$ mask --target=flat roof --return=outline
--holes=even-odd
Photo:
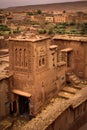
[[[87,36],[81,37],[83,36],[76,36],[64,35],[55,35],[53,38],[53,40],[65,40],[69,41],[67,40],[76,41],[87,42]]]
[[[41,41],[51,38],[49,37],[42,36],[32,37],[24,37],[20,36],[22,37],[18,37],[12,38],[10,36],[9,41],[27,41],[32,42]]]

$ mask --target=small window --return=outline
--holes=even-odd
[[[62,77],[62,80],[64,80],[64,77]]]
[[[46,64],[45,63],[44,56],[42,59],[42,65]]]
[[[19,65],[21,66],[22,54],[22,49],[20,49],[19,52]]]
[[[44,56],[40,56],[39,59],[39,66],[42,66],[42,68],[45,64],[45,57]]]
[[[41,59],[39,59],[39,66],[41,66]]]
[[[17,65],[17,47],[15,50],[15,65]]]

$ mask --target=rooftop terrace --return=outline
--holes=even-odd
[[[30,34],[20,35],[18,36],[13,38],[11,37],[8,39],[11,41],[28,41],[33,42],[40,41],[51,38],[46,36],[41,35],[37,35],[29,33]]]
[[[69,40],[74,41],[87,42],[87,36],[78,36],[66,35],[55,35],[53,38],[53,40]]]

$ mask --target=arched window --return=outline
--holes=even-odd
[[[45,63],[45,60],[43,56],[42,61],[42,65],[46,64]]]
[[[18,59],[17,52],[17,47],[15,50],[15,65],[17,65],[17,57]]]
[[[22,58],[22,54],[21,56],[22,52],[22,49],[20,47],[19,54],[19,66],[21,66]]]
[[[28,66],[27,57],[27,52],[25,48],[24,50],[24,55],[23,60],[24,64],[23,62],[25,68],[26,67]]]
[[[24,51],[23,62],[24,67],[25,67],[25,63],[26,55],[26,49],[24,49]]]
[[[41,66],[41,59],[39,59],[39,66]]]

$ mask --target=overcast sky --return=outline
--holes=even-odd
[[[55,3],[66,2],[79,1],[85,1],[83,0],[0,0],[0,8],[4,8],[14,6],[21,6],[26,5],[39,4],[51,3]]]

